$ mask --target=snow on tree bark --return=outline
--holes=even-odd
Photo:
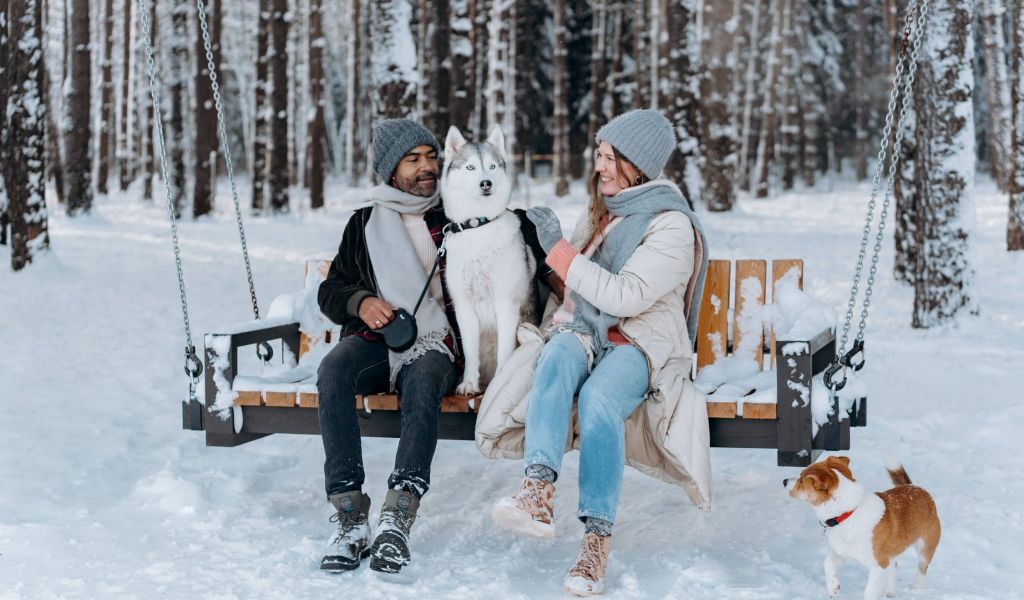
[[[419,12],[421,36],[419,46],[422,50],[422,60],[419,65],[421,72],[421,86],[422,108],[420,109],[422,124],[436,136],[443,136],[452,123],[450,111],[451,81],[450,38],[451,18],[449,2],[433,2],[426,0],[419,0]]]
[[[193,188],[193,217],[199,217],[212,211],[214,190],[213,181],[216,172],[217,142],[217,120],[204,41],[201,30],[197,27],[195,52],[197,68],[194,73],[195,109],[194,159],[195,163],[194,173],[195,181]],[[212,0],[205,5],[211,45],[219,45],[220,32],[214,27],[214,12],[220,10],[221,0]]]
[[[420,83],[416,62],[416,50],[410,26],[411,16],[411,6],[407,0],[372,0],[372,24],[370,30],[370,55],[374,120],[384,118],[418,117],[414,112],[416,86]]]
[[[761,12],[762,0],[752,0],[749,34],[749,41],[744,79],[744,92],[742,108],[742,118],[740,124],[740,139],[739,162],[736,176],[739,180],[741,189],[748,192],[750,188],[749,147],[753,107],[756,97],[755,77],[758,53],[759,29],[761,18]]]
[[[647,108],[650,104],[651,93],[650,68],[648,61],[649,55],[648,46],[651,42],[649,21],[650,17],[650,2],[659,0],[636,0],[633,4],[634,11],[631,20],[632,35],[633,41],[632,56],[634,68],[635,108]]]
[[[126,191],[133,178],[133,172],[134,154],[132,146],[131,100],[132,96],[131,86],[134,81],[131,57],[131,46],[132,2],[127,2],[123,5],[122,34],[122,73],[120,133],[120,140],[117,153],[119,161],[119,187],[121,191]]]
[[[311,110],[307,135],[308,167],[311,208],[322,208],[324,204],[324,175],[326,159],[326,139],[323,57],[326,41],[324,37],[322,25],[323,11],[322,0],[311,0],[309,15],[310,22],[309,49],[309,69]]]
[[[587,156],[593,156],[596,131],[609,120],[609,115],[605,114],[605,69],[607,57],[607,20],[608,4],[607,0],[598,0],[591,3],[592,16],[591,23],[591,66],[589,86],[590,90],[590,110],[588,116],[587,141]]]
[[[729,29],[735,26],[731,2],[703,3],[702,41],[700,55],[703,62],[700,71],[700,100],[698,109],[700,149],[700,173],[704,182],[699,194],[710,211],[728,211],[734,206],[736,192],[734,184],[739,142],[732,113],[735,106],[732,84],[732,66],[729,61],[732,44]],[[685,32],[694,30],[687,22],[677,23],[673,21],[668,29]],[[669,108],[673,99],[679,100],[685,98],[685,94],[676,93],[664,98],[661,104]],[[674,121],[677,133],[687,131],[679,121]],[[686,48],[685,39],[677,47]],[[677,9],[684,14],[690,11],[681,8]],[[670,15],[676,10],[669,8]]]
[[[735,143],[722,144],[725,138],[735,135],[732,125],[731,94],[729,74],[731,70],[725,53],[729,51],[726,40],[720,40],[722,54],[716,57],[718,73],[728,80],[715,82],[713,86],[715,96],[709,100],[708,110],[713,111],[725,126],[712,131],[722,135],[707,135],[699,118],[697,97],[706,81],[697,77],[696,66],[699,42],[694,25],[697,8],[694,0],[671,0],[663,6],[662,48],[659,52],[661,80],[658,104],[672,124],[677,140],[677,151],[672,154],[665,170],[665,176],[678,182],[686,200],[692,206],[701,193],[699,170],[703,168],[698,160],[702,136],[710,145],[707,149],[709,163],[719,165],[725,172],[715,175],[729,178],[727,196],[734,197],[731,180],[735,167]]]
[[[289,212],[289,188],[290,178],[288,136],[288,62],[287,45],[290,16],[288,12],[288,0],[273,0],[271,20],[271,41],[272,53],[269,60],[272,87],[269,94],[271,101],[271,140],[269,172],[269,190],[271,206],[275,212]]]
[[[496,0],[491,4],[488,28],[486,103],[487,132],[500,125],[505,137],[507,149],[512,154],[516,153],[516,145],[514,123],[515,77],[517,4],[515,0]]]
[[[782,10],[785,0],[770,0],[772,27],[770,37],[770,46],[767,58],[766,75],[764,80],[765,88],[762,96],[764,100],[761,109],[761,128],[754,169],[756,179],[755,196],[759,198],[767,198],[769,191],[769,177],[775,143],[775,112],[777,101],[777,83],[782,42],[781,28],[782,24]]]
[[[868,21],[868,0],[859,0],[857,15],[857,26],[855,36],[855,46],[853,64],[853,72],[855,95],[856,100],[854,104],[855,110],[855,172],[858,180],[865,180],[868,175],[869,138],[867,130],[868,125],[869,101],[868,88],[870,84],[865,75],[865,68],[870,68],[866,63],[866,46],[869,42]]]
[[[1009,176],[1009,200],[1007,234],[1007,250],[1012,251],[1024,250],[1024,1],[1016,0],[1014,5],[1013,32],[1013,72],[1016,74],[1012,91],[1012,122],[1013,132],[1011,170]]]
[[[971,290],[974,272],[971,262],[971,235],[975,218],[971,195],[975,168],[975,151],[972,96],[974,84],[972,65],[975,49],[971,32],[972,0],[935,0],[922,52],[927,57],[921,66],[924,89],[930,102],[917,110],[919,155],[918,182],[922,189],[917,234],[920,255],[915,273],[915,291],[912,327],[926,328],[940,325],[951,320],[965,308],[973,309]]]
[[[980,0],[980,23],[985,65],[985,78],[988,107],[988,138],[991,157],[992,175],[1001,189],[1006,191],[1010,157],[1011,132],[1010,99],[1010,83],[1006,60],[1006,42],[1004,28],[1005,0]]]
[[[448,42],[450,53],[450,92],[447,100],[449,112],[450,125],[455,125],[472,139],[478,137],[478,133],[471,129],[471,116],[475,97],[472,85],[475,75],[475,55],[473,47],[474,29],[473,17],[475,13],[476,0],[452,0],[451,5],[451,22],[448,28],[449,36]],[[445,135],[448,125],[444,125],[434,132],[440,135]]]
[[[43,64],[41,0],[20,0],[8,4],[8,25],[10,32],[8,66],[11,81],[6,113],[9,118],[8,131],[9,158],[11,163],[5,183],[8,200],[7,210],[11,231],[11,257],[13,271],[21,270],[49,245],[47,212],[45,202],[45,187],[44,130],[46,103],[43,97]]]
[[[65,198],[67,203],[66,209],[70,216],[91,210],[93,197],[92,184],[92,132],[90,92],[91,86],[91,61],[89,0],[70,0],[72,4],[70,42],[70,80],[65,84],[66,130]]]
[[[255,99],[254,104],[255,121],[253,139],[252,182],[252,209],[258,213],[262,211],[266,205],[268,183],[268,171],[270,139],[270,122],[272,110],[269,104],[268,84],[270,52],[270,39],[272,0],[259,0],[259,12],[257,32],[256,78],[254,84]]]
[[[569,140],[567,72],[567,48],[566,7],[565,0],[556,0],[553,17],[554,39],[554,107],[553,174],[555,181],[555,196],[566,196],[569,192]]]
[[[188,28],[189,4],[178,2],[169,5],[171,29],[165,39],[170,50],[170,57],[167,72],[169,73],[170,117],[167,124],[168,130],[167,141],[174,213],[176,217],[181,215],[182,198],[187,191],[187,184],[185,163],[186,157],[186,114],[189,108],[188,89],[188,75],[190,68],[188,45]]]
[[[8,70],[9,53],[8,18],[8,5],[0,0],[0,108],[4,109],[0,113],[0,245],[6,245],[8,232],[8,198],[6,188],[6,181],[9,177],[10,156],[7,142],[8,124],[6,109],[8,102],[10,80]]]
[[[362,92],[361,83],[362,70],[359,58],[362,38],[361,33],[361,0],[350,0],[348,16],[346,47],[346,68],[347,78],[345,126],[345,172],[346,178],[350,185],[358,183],[359,176],[363,171],[363,167],[357,159],[357,155],[355,147],[357,139],[357,131],[359,124],[356,108]],[[359,151],[358,156],[365,155]]]
[[[782,169],[782,185],[785,190],[792,189],[796,178],[799,155],[798,145],[800,136],[799,121],[799,105],[797,85],[798,60],[797,55],[797,38],[794,26],[794,0],[785,0],[783,8],[782,53],[782,63],[780,73],[780,106],[782,111],[779,128],[780,140],[779,157]]]
[[[101,63],[101,89],[99,135],[99,144],[96,186],[98,192],[102,194],[108,193],[108,182],[112,140],[115,130],[114,111],[113,50],[115,18],[113,8],[113,0],[105,0],[104,16],[103,53]]]

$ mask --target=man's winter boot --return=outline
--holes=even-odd
[[[553,517],[553,496],[555,489],[553,484],[547,480],[525,477],[519,491],[515,496],[503,498],[496,503],[492,511],[492,517],[501,526],[517,533],[536,538],[554,538],[555,532]]]
[[[403,490],[389,490],[382,508],[375,538],[371,548],[370,568],[375,571],[386,573],[397,573],[410,562],[409,533],[414,522],[420,501],[413,493]]]
[[[564,586],[567,591],[578,596],[587,596],[599,594],[603,591],[607,564],[611,541],[611,535],[605,536],[592,532],[585,532],[582,547],[575,563],[568,573],[564,582]]]
[[[326,550],[321,562],[321,569],[329,571],[345,571],[357,568],[361,560],[368,555],[369,533],[368,516],[370,505],[370,498],[359,491],[353,491],[340,494],[332,494],[329,499],[337,510],[330,520],[337,523],[336,530],[328,542]]]

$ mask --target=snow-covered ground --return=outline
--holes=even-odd
[[[575,555],[582,528],[575,518],[577,457],[568,455],[556,500],[558,538],[544,543],[514,538],[489,518],[490,503],[517,487],[520,463],[487,461],[469,442],[441,441],[435,458],[432,483],[413,533],[414,561],[406,583],[384,582],[367,569],[332,577],[317,570],[321,546],[331,530],[322,489],[322,448],[317,437],[277,435],[233,449],[206,448],[201,434],[181,431],[180,403],[187,389],[182,367],[183,330],[165,210],[126,194],[100,200],[91,215],[73,220],[53,209],[50,222],[53,250],[22,273],[11,273],[8,247],[0,252],[0,598],[562,598],[561,579]],[[869,427],[853,431],[852,468],[870,490],[886,488],[885,455],[901,457],[914,481],[930,489],[938,504],[944,534],[930,572],[928,591],[910,590],[914,559],[899,564],[898,596],[921,598],[1024,598],[1024,493],[1021,433],[1024,429],[1024,253],[1005,253],[1006,198],[985,180],[977,186],[976,295],[981,314],[936,331],[910,329],[912,290],[891,281],[892,239],[885,244],[868,332]],[[712,513],[701,513],[675,488],[627,469],[609,571],[608,598],[785,599],[826,597],[821,569],[825,539],[810,509],[786,496],[780,481],[797,471],[776,467],[773,451],[715,449],[713,456],[715,494]],[[838,309],[845,308],[868,188],[848,183],[827,191],[789,193],[763,202],[744,198],[730,215],[703,214],[714,257],[805,258],[807,289]],[[179,225],[194,338],[213,327],[250,319],[248,291],[234,223],[226,194],[215,217]],[[301,288],[303,257],[334,254],[355,193],[335,189],[327,211],[246,221],[255,279],[264,311],[274,296]],[[367,439],[364,443],[369,491],[378,509],[396,446],[395,440]],[[861,568],[847,564],[841,568],[842,598],[861,598],[866,576]],[[582,188],[569,200],[552,201],[566,225],[582,208]],[[540,185],[531,193],[535,202],[548,196]]]

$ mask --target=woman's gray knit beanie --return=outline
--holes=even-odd
[[[406,119],[386,119],[375,124],[372,146],[374,170],[386,184],[390,180],[399,162],[409,151],[418,146],[425,145],[430,146],[440,155],[440,147],[434,135],[422,125],[414,121]]]
[[[624,113],[616,117],[599,129],[596,135],[597,144],[605,140],[644,173],[647,177],[652,179],[660,176],[672,153],[676,146],[676,139],[671,123],[661,112],[649,109],[639,109]]]

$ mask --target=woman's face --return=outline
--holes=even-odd
[[[613,148],[607,141],[602,141],[595,151],[594,171],[599,177],[598,191],[605,196],[613,196],[629,185],[627,180],[618,172],[618,165]]]

